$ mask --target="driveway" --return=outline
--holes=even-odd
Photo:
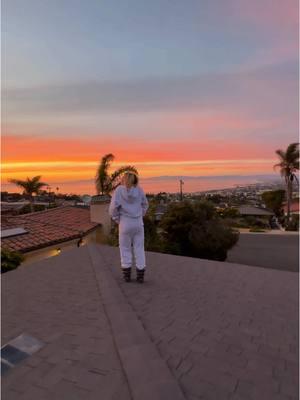
[[[268,233],[241,233],[237,244],[228,254],[227,262],[270,268],[289,271],[299,271],[299,234],[295,233],[286,233],[281,233],[276,234]]]

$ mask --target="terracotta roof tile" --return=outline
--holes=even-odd
[[[90,210],[86,209],[69,206],[63,206],[58,208],[17,216],[2,216],[2,230],[18,227],[23,227],[28,233],[8,238],[2,239],[2,246],[7,248],[25,252],[36,249],[46,247],[50,245],[77,238],[80,238],[81,234],[85,235],[90,231],[96,228],[100,224],[90,222]]]
[[[299,199],[293,199],[290,205],[290,211],[293,212],[299,212]],[[284,204],[284,212],[287,212],[287,204]]]

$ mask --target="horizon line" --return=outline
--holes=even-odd
[[[164,180],[171,179],[169,180],[186,179],[194,180],[201,179],[219,179],[242,178],[253,178],[276,179],[280,180],[282,179],[280,175],[273,173],[275,174],[261,174],[239,175],[209,175],[211,176],[203,175],[194,176],[182,175],[164,175],[148,177],[143,178],[142,176],[139,181],[160,180]],[[50,184],[66,184],[93,183],[95,179],[89,179],[70,180],[62,181],[54,181]],[[7,182],[8,183],[1,182],[2,186],[5,185],[12,185],[14,184]]]
[[[267,164],[271,162],[276,162],[276,159],[253,159],[227,159],[207,160],[165,161],[123,161],[113,161],[112,163],[117,166],[122,166],[123,164],[146,165],[192,165],[196,164],[203,165],[210,163],[219,164],[242,163],[248,163],[252,164],[259,163]],[[47,167],[64,166],[90,166],[90,167],[99,165],[99,161],[68,161],[63,160],[61,161],[24,161],[16,162],[1,162],[1,167],[5,169],[6,168],[17,168],[33,166]]]

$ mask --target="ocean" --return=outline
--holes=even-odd
[[[179,182],[181,178],[184,181],[183,192],[189,193],[194,192],[199,192],[211,190],[217,190],[252,184],[263,183],[278,183],[283,182],[278,175],[253,175],[249,176],[213,176],[209,177],[205,176],[198,177],[182,176],[165,176],[149,178],[140,178],[140,184],[146,193],[151,193],[155,194],[160,192],[179,193]],[[70,194],[85,194],[94,195],[96,192],[93,180],[82,180],[80,181],[58,182],[49,182],[52,191],[56,191],[57,186],[59,189],[59,193]],[[2,191],[17,192],[18,190],[16,186],[11,184],[3,183],[2,186]]]

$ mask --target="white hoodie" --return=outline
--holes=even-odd
[[[119,185],[116,189],[113,194],[109,208],[109,213],[111,217],[115,222],[120,223],[120,217],[124,216],[132,218],[139,218],[144,216],[148,208],[148,202],[143,190],[138,186],[128,189],[123,185]]]

